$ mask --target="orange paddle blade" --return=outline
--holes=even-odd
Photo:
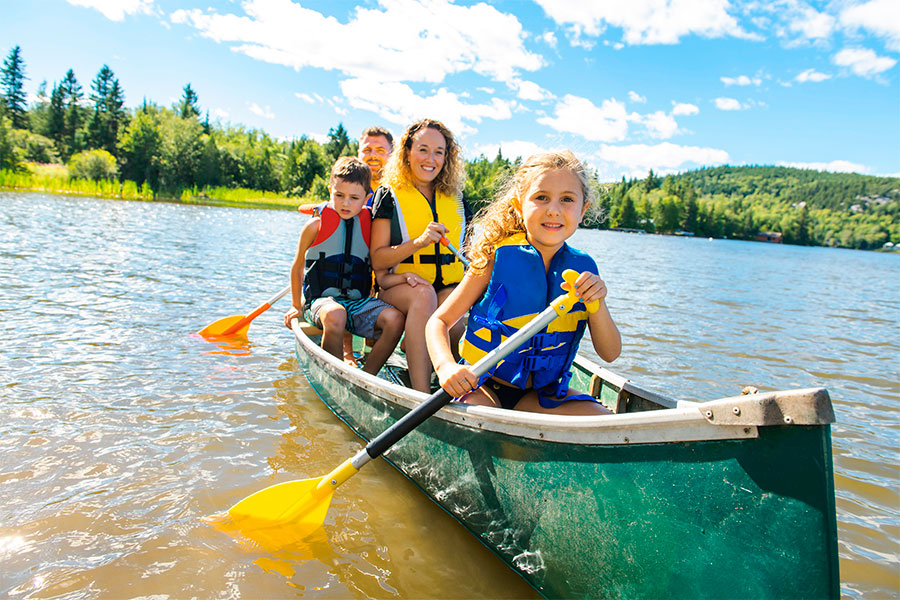
[[[215,337],[224,335],[227,331],[240,321],[244,319],[245,315],[234,315],[217,320],[214,322],[197,332],[200,336],[207,337]],[[250,323],[248,322],[245,326],[238,330],[228,334],[238,336],[246,336]]]

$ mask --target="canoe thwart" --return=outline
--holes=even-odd
[[[629,396],[623,385],[617,389],[615,399],[615,404],[606,407],[616,414],[622,414],[627,413]],[[599,373],[594,373],[591,377],[589,385],[589,395],[602,401],[603,399],[603,385],[606,380]],[[606,383],[610,386],[610,381]],[[605,407],[607,402],[603,402]]]
[[[698,404],[697,407],[708,422],[721,425],[752,425],[761,426],[784,425],[823,425],[835,422],[835,417],[828,392],[823,387],[798,390],[753,394],[724,399]]]

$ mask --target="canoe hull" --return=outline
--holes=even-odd
[[[455,405],[442,410],[390,449],[384,456],[435,501],[546,597],[837,598],[839,585],[830,432],[829,425],[759,427],[754,437],[657,443],[586,443],[548,442],[480,427],[477,411]],[[310,381],[328,407],[366,441],[373,438],[410,410],[393,385],[379,386],[352,373],[298,336],[298,355]]]

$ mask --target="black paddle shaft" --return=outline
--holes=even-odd
[[[428,397],[425,401],[396,422],[377,437],[366,445],[366,452],[372,459],[376,458],[452,400],[452,398],[445,390],[441,389]]]

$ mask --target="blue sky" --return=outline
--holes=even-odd
[[[50,86],[72,68],[85,90],[105,63],[121,81],[129,107],[146,99],[171,106],[189,81],[213,120],[262,129],[281,139],[305,135],[321,139],[341,121],[353,136],[370,124],[382,125],[399,135],[410,121],[426,116],[444,121],[456,132],[467,156],[526,155],[542,149],[570,148],[596,168],[602,180],[677,172],[710,165],[768,164],[900,176],[900,0],[733,2],[725,0],[525,0],[486,2],[439,0],[375,0],[352,2],[313,0],[211,0],[176,2],[165,0],[4,0],[0,28],[4,55],[19,44],[26,64],[27,90],[33,96],[42,80]]]

